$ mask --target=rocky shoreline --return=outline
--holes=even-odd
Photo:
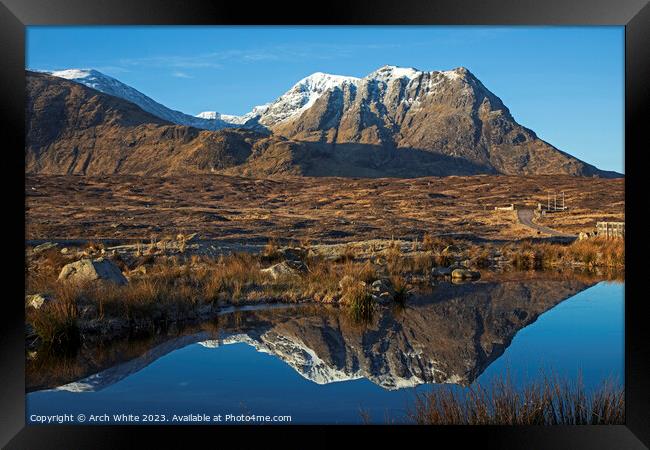
[[[207,253],[195,234],[143,244],[127,244],[109,247],[99,243],[87,243],[81,247],[63,246],[53,242],[46,242],[27,249],[26,342],[30,352],[45,344],[62,347],[83,342],[98,342],[151,332],[178,323],[198,323],[215,317],[224,307],[257,305],[310,303],[329,304],[368,315],[376,308],[384,308],[407,301],[410,296],[429,290],[441,283],[467,283],[520,269],[538,269],[540,257],[529,248],[488,246],[427,236],[422,242],[378,240],[332,245],[303,245],[281,246],[271,240],[257,253],[222,252],[218,256]],[[563,261],[562,267],[586,267],[585,261]],[[569,246],[558,244],[554,251]]]

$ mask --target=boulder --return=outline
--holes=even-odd
[[[96,259],[82,259],[73,263],[68,264],[63,267],[58,278],[59,281],[66,281],[78,283],[95,282],[110,282],[119,285],[126,285],[128,281],[116,264],[109,260],[104,258]]]
[[[307,269],[303,262],[295,261],[283,261],[265,269],[261,269],[261,272],[264,273],[269,274],[273,279],[277,279],[283,276],[296,275],[305,272]]]
[[[480,273],[477,271],[473,271],[468,269],[462,268],[457,268],[452,271],[451,275],[452,279],[476,279],[480,278]]]
[[[44,305],[53,299],[48,295],[38,293],[40,294],[26,295],[26,305],[35,309],[40,309]]]

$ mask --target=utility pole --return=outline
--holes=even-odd
[[[550,210],[550,192],[547,192],[547,210]]]
[[[554,193],[554,211],[557,211],[557,195],[558,194]]]

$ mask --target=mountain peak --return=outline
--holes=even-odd
[[[443,74],[449,78],[466,78],[470,77],[475,78],[473,74],[466,67],[460,66],[453,69],[446,71],[442,71]]]
[[[348,85],[335,95],[329,95],[332,91],[315,94],[311,81],[332,82],[328,75],[316,76],[301,89],[289,91],[269,105],[262,106],[243,116],[221,116],[221,120],[206,120],[173,111],[114,79],[87,76],[87,71],[73,70],[62,75],[81,78],[66,80],[44,74],[27,73],[29,122],[27,128],[26,160],[29,170],[53,173],[175,173],[227,170],[252,175],[287,174],[317,176],[394,176],[403,177],[487,174],[529,175],[536,174],[559,174],[612,177],[618,174],[603,172],[543,142],[531,131],[515,122],[500,101],[474,78],[466,78],[468,70],[460,68],[444,72],[424,72],[405,84],[406,78],[395,78],[390,85],[378,86],[376,80],[364,80],[356,89],[354,84]],[[196,127],[247,128],[242,130],[199,133]],[[403,75],[397,68],[388,68],[383,75]],[[304,113],[321,94],[327,96],[308,112]],[[125,154],[134,156],[124,163]],[[183,128],[172,124],[189,124]],[[385,160],[378,165],[377,156]],[[340,82],[348,77],[335,77]]]
[[[214,130],[230,126],[217,117],[212,119],[192,116],[171,109],[161,104],[134,88],[114,78],[93,69],[86,69],[72,68],[70,69],[53,71],[43,70],[39,72],[78,83],[103,93],[126,100],[136,105],[145,111],[155,116],[172,123],[206,129]]]
[[[321,72],[315,72],[297,82],[292,88],[306,88],[312,91],[319,92],[319,93],[331,88],[340,86],[347,83],[355,83],[360,79],[355,77],[338,75]]]
[[[60,78],[71,80],[86,80],[97,79],[114,80],[113,78],[102,73],[94,69],[81,68],[73,68],[69,69],[54,71],[40,71]]]
[[[366,78],[371,79],[379,79],[383,81],[388,81],[393,79],[404,78],[411,79],[415,78],[421,74],[422,72],[415,68],[409,67],[401,67],[393,65],[385,65],[367,75]]]
[[[270,126],[288,119],[299,114],[314,104],[319,97],[328,90],[348,84],[356,84],[360,79],[356,77],[337,75],[321,72],[316,72],[298,81],[292,88],[270,104],[257,107],[260,114],[260,123],[266,126]]]

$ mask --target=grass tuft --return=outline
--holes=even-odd
[[[443,386],[428,393],[417,396],[414,408],[409,413],[409,418],[417,424],[438,425],[583,425],[620,424],[624,423],[624,388],[608,380],[592,391],[587,391],[580,378],[574,383],[554,375],[543,374],[539,380],[531,383],[520,389],[516,388],[509,376],[498,379],[488,386],[476,385],[463,390],[448,386]]]

